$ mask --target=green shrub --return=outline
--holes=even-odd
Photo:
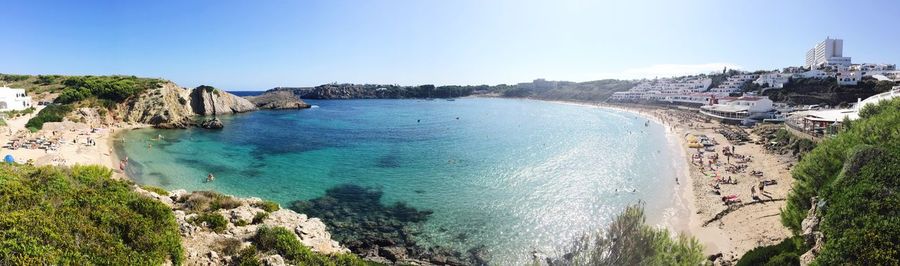
[[[703,249],[697,240],[685,235],[679,235],[673,239],[667,229],[658,229],[645,223],[645,218],[642,204],[636,204],[627,207],[623,213],[619,214],[605,230],[593,235],[587,235],[576,241],[570,250],[562,251],[566,255],[559,258],[551,258],[552,264],[569,265],[701,265],[707,260],[703,255]]]
[[[795,180],[786,205],[781,214],[782,222],[796,234],[800,232],[800,225],[811,205],[811,197],[818,197],[824,204],[821,228],[825,241],[821,251],[815,262],[821,265],[841,265],[848,264],[871,265],[900,265],[900,247],[896,243],[900,236],[900,130],[900,98],[876,105],[865,107],[860,119],[853,122],[837,135],[822,142],[799,162],[792,173]]]
[[[34,130],[38,130],[42,128],[44,123],[49,122],[60,122],[72,111],[72,107],[68,105],[48,105],[39,112],[36,116],[32,118],[27,122],[25,126],[30,129]]]
[[[184,258],[182,246],[174,216],[169,208],[161,203],[133,192],[127,182],[112,180],[110,169],[99,166],[78,166],[67,168],[0,164],[0,242],[0,265],[159,265],[171,260],[178,265]]]
[[[799,265],[799,256],[806,252],[810,248],[805,246],[801,237],[795,237],[791,238],[788,238],[775,245],[757,247],[744,254],[736,264],[738,266],[770,265],[774,266],[787,265]]]
[[[238,255],[239,251],[241,251],[242,241],[238,239],[234,238],[220,238],[222,239],[216,240],[215,244],[213,248],[214,249],[222,254],[227,256],[231,256]]]
[[[352,254],[346,254],[324,255],[313,252],[299,241],[294,233],[287,229],[282,227],[277,227],[271,228],[261,225],[253,239],[258,249],[266,252],[271,251],[279,254],[292,263],[300,265],[378,265],[361,259],[357,256]]]
[[[162,188],[154,186],[146,185],[142,185],[141,188],[145,190],[153,192],[159,195],[165,196],[169,194],[170,193],[166,190]]]
[[[253,224],[258,224],[262,223],[268,218],[269,214],[270,213],[264,212],[257,212],[251,222]]]
[[[209,191],[195,191],[186,198],[185,202],[188,209],[197,212],[202,212],[213,211],[221,209],[232,209],[241,205],[240,200],[222,194],[217,192]]]
[[[196,225],[201,226],[205,223],[206,227],[217,233],[221,233],[227,228],[228,222],[225,217],[218,213],[202,213],[197,216],[192,218],[190,222]]]
[[[93,97],[114,102],[121,102],[128,98],[139,94],[149,89],[156,88],[163,81],[156,79],[139,78],[132,76],[77,76],[70,77],[62,82],[66,86],[54,102],[66,104],[76,102]]]
[[[232,265],[241,266],[258,266],[262,265],[262,264],[257,257],[257,250],[254,246],[250,246],[245,248],[240,251],[239,255],[234,258]]]
[[[272,201],[264,200],[266,201],[257,202],[252,205],[256,207],[264,210],[267,212],[271,212],[278,211],[280,208],[279,204]]]

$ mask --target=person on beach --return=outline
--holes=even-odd
[[[213,182],[215,178],[212,173],[209,173],[206,180],[207,183],[212,182]]]

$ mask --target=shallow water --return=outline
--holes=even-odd
[[[278,201],[284,206],[295,200],[306,200],[322,196],[326,189],[346,183],[381,189],[383,204],[402,201],[415,208],[433,210],[419,237],[420,243],[441,245],[462,250],[484,245],[492,264],[508,265],[526,263],[534,250],[552,254],[579,236],[600,227],[627,204],[643,200],[652,222],[658,222],[663,213],[670,212],[675,201],[676,154],[667,145],[663,127],[630,113],[571,105],[525,100],[468,98],[454,101],[436,100],[349,100],[307,101],[319,108],[295,111],[262,111],[222,117],[226,129],[219,131],[198,129],[176,130],[139,129],[123,134],[124,144],[117,147],[131,158],[129,173],[138,183],[162,186],[168,189],[213,190],[240,196],[254,196]],[[216,176],[216,182],[203,183],[209,172]],[[151,140],[161,134],[164,140]]]

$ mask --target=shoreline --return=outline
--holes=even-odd
[[[627,112],[647,118],[666,127],[666,131],[670,144],[678,146],[680,151],[676,153],[680,158],[677,176],[685,181],[681,181],[677,192],[679,211],[683,217],[672,222],[669,226],[679,232],[685,232],[699,240],[704,247],[704,253],[708,255],[722,254],[724,259],[734,262],[749,250],[759,246],[776,244],[782,240],[791,236],[790,231],[781,224],[779,213],[785,203],[782,199],[789,193],[793,180],[790,174],[791,166],[797,162],[793,157],[770,153],[762,146],[751,141],[759,137],[747,132],[750,141],[733,143],[718,130],[743,130],[711,120],[694,113],[679,109],[653,106],[630,106],[572,101],[556,101],[540,100],[554,103],[575,105]],[[753,159],[747,162],[731,164],[731,158],[727,158],[729,163],[719,162],[709,166],[710,170],[701,170],[692,157],[698,151],[687,146],[686,140],[682,137],[689,134],[704,135],[717,142],[715,150],[706,154],[719,154],[718,150],[724,147],[733,147],[736,153]],[[763,180],[776,180],[778,185],[767,186],[766,191],[774,202],[736,207],[727,215],[720,218],[714,218],[717,214],[730,208],[724,205],[719,198],[723,195],[734,195],[743,202],[762,203],[751,198],[748,188]],[[721,194],[714,196],[711,192],[712,175],[724,178],[728,176],[738,180],[738,184],[721,184]],[[751,170],[762,171],[766,175],[758,177],[747,174]],[[744,165],[745,171],[728,171],[734,165]]]
[[[645,110],[639,107],[628,107],[613,105],[572,101],[551,101],[547,100],[529,99],[560,104],[572,105],[591,108],[596,108],[624,112],[639,116],[647,119],[663,127],[667,146],[676,158],[672,158],[676,171],[675,176],[678,182],[674,197],[675,197],[675,204],[670,208],[674,208],[676,215],[668,216],[662,214],[658,217],[661,224],[657,225],[679,233],[687,232],[692,233],[692,226],[699,217],[695,217],[696,207],[694,206],[692,186],[682,184],[692,184],[693,182],[688,165],[687,156],[687,151],[681,147],[683,142],[678,134],[664,121],[655,115],[651,114],[652,110]]]

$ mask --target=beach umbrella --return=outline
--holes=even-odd
[[[15,161],[12,155],[9,154],[4,157],[4,162],[9,163],[15,163]]]

